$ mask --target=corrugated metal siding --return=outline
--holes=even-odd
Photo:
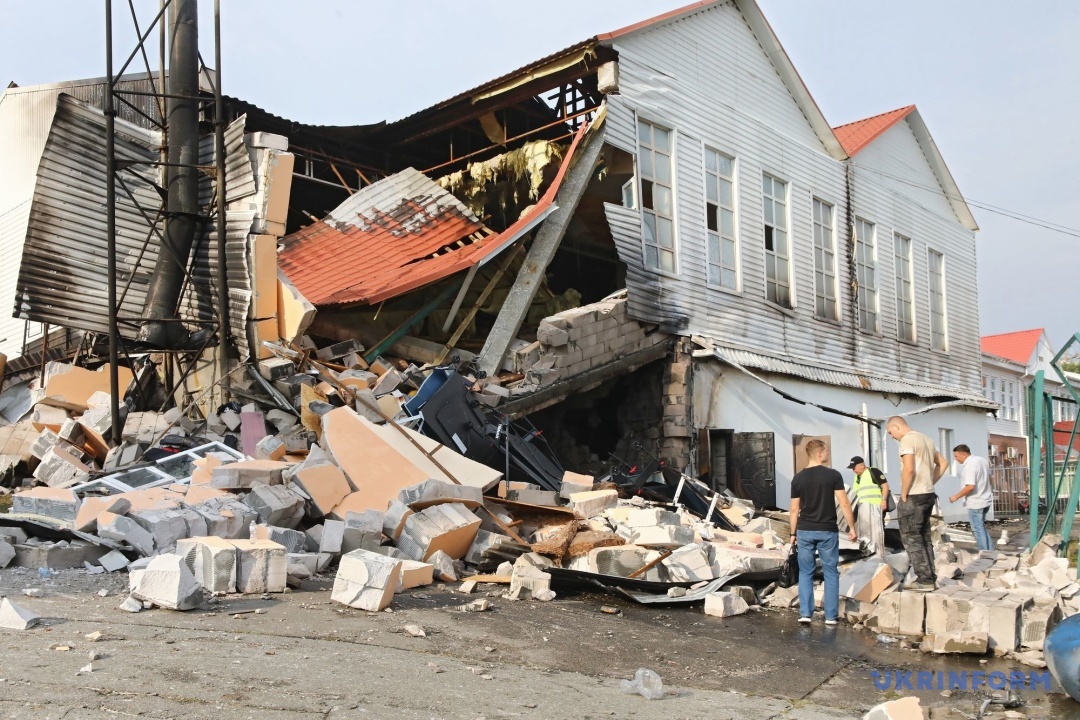
[[[105,229],[105,161],[103,112],[61,94],[52,127],[41,158],[19,274],[15,312],[19,317],[97,332],[107,333],[107,239]],[[117,183],[117,280],[122,319],[138,320],[144,307],[146,290],[158,255],[158,238],[150,226],[161,198],[151,184],[138,177],[155,178],[156,168],[148,163],[157,159],[158,135],[117,120],[116,157],[138,163],[122,176],[131,196]],[[254,212],[232,210],[228,217],[227,250],[232,327],[242,351],[247,352],[247,326],[251,295],[246,242]],[[210,226],[199,235],[189,267],[195,285],[186,288],[180,304],[182,318],[192,323],[212,321],[214,307],[213,280],[216,276],[216,239]],[[230,129],[231,150],[247,159],[241,117]],[[243,188],[249,181],[240,170],[228,178],[228,189]],[[131,339],[138,330],[135,324],[121,322],[120,334]],[[142,206],[141,212],[132,198]]]
[[[606,211],[620,256],[627,265],[631,315],[646,321],[688,317],[680,333],[700,335],[775,357],[787,357],[926,384],[967,389],[978,396],[978,374],[967,358],[978,353],[978,339],[969,320],[954,315],[958,305],[975,305],[974,273],[958,277],[975,260],[972,235],[954,219],[941,218],[894,194],[867,197],[866,217],[880,219],[896,210],[906,217],[921,216],[911,231],[913,237],[931,238],[936,247],[946,243],[951,353],[947,356],[929,352],[928,338],[916,347],[895,342],[895,308],[892,301],[891,229],[882,229],[878,239],[883,336],[866,336],[854,327],[844,165],[829,156],[766,56],[740,12],[729,3],[616,43],[620,66],[620,95],[609,98],[610,143],[632,151],[636,145],[635,116],[676,129],[675,163],[677,168],[676,211],[680,276],[662,276],[642,268],[638,212],[608,205]],[[736,215],[741,285],[738,293],[707,286],[702,145],[736,157]],[[761,177],[764,171],[789,183],[789,225],[793,256],[794,310],[783,311],[764,301],[764,243]],[[841,324],[814,318],[812,199],[816,196],[835,206]],[[916,297],[927,303],[925,244],[915,251]],[[925,326],[927,309],[919,307],[919,323]]]
[[[101,78],[38,86],[9,88],[0,91],[0,174],[0,222],[5,224],[0,234],[0,309],[13,307],[22,251],[29,214],[29,202],[32,195],[39,161],[51,128],[57,97],[61,91],[100,107],[104,97],[104,83]],[[21,353],[25,321],[0,311],[0,351],[12,358]],[[151,80],[145,76],[131,76],[117,83],[120,89],[144,92],[151,91]],[[150,123],[126,105],[120,104],[117,109],[120,118],[142,127],[149,127]],[[160,117],[151,97],[127,96],[128,100],[154,118]],[[10,214],[15,208],[23,208],[16,216]],[[15,223],[18,216],[21,228]]]

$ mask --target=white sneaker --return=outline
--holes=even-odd
[[[812,622],[812,618],[810,617],[805,616],[801,616],[798,621],[800,623],[805,624],[809,624]]]
[[[827,620],[829,619],[825,620],[825,625],[828,626],[835,626],[838,624],[838,620]]]

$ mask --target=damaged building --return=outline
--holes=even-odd
[[[207,418],[227,400],[268,396],[286,413],[315,398],[310,384],[285,367],[290,352],[318,356],[341,384],[372,396],[380,411],[493,468],[514,461],[509,478],[557,491],[565,469],[600,476],[664,467],[767,508],[787,508],[790,479],[806,460],[801,448],[813,437],[829,442],[835,465],[861,454],[886,471],[900,468],[895,446],[887,443],[882,420],[900,413],[946,448],[960,442],[983,447],[989,403],[981,393],[975,257],[975,221],[914,105],[834,128],[826,121],[754,0],[701,3],[583,41],[393,123],[337,128],[299,125],[237,99],[227,101],[226,256],[228,336],[177,356],[139,353],[136,342],[158,249],[161,219],[140,210],[160,203],[152,176],[162,138],[134,113],[115,121],[129,180],[118,198],[117,257],[123,339],[150,364],[132,364],[136,381],[156,372],[158,398]],[[9,369],[9,383],[26,381],[43,361],[94,356],[106,327],[105,226],[87,222],[104,201],[101,173],[105,119],[91,95],[63,86],[48,94],[47,126],[20,198],[5,190],[0,230],[11,259],[0,290],[17,320],[62,328],[65,336]],[[214,225],[200,227],[178,304],[180,321],[191,331],[213,325],[219,277]],[[33,110],[15,103],[27,90],[13,87],[0,96],[4,132]],[[225,347],[233,364],[263,363],[262,380],[222,369]],[[12,330],[6,346],[13,357],[32,348]],[[214,145],[202,136],[200,162],[214,163]],[[210,181],[202,178],[198,201],[211,203]]]

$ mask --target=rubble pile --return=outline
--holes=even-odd
[[[417,411],[427,403],[458,403],[478,417],[510,393],[493,392],[501,378],[478,378],[459,364],[435,367],[380,357],[366,363],[359,341],[340,342],[318,349],[305,338],[299,345],[263,344],[273,355],[252,366],[251,382],[232,388],[264,392],[262,401],[224,404],[198,421],[175,410],[162,414],[125,408],[121,446],[109,448],[110,419],[106,374],[69,366],[52,365],[20,440],[30,446],[32,472],[12,497],[12,513],[0,516],[0,564],[44,568],[84,567],[90,572],[129,570],[130,595],[121,607],[133,612],[154,606],[182,611],[198,607],[213,594],[282,592],[322,573],[335,572],[332,599],[355,608],[385,609],[396,592],[441,581],[494,582],[507,585],[509,599],[553,600],[560,583],[589,579],[638,599],[635,593],[666,601],[705,601],[709,614],[736,615],[759,603],[756,591],[747,585],[719,590],[741,574],[770,580],[786,560],[780,533],[746,501],[717,495],[704,513],[707,488],[685,477],[673,488],[663,477],[601,478],[562,471],[555,463],[524,456],[536,482],[508,481],[503,472],[504,453],[476,455],[461,432]],[[624,297],[597,308],[576,309],[566,329],[607,348],[608,314],[620,315]],[[545,337],[544,346],[564,354],[566,339]],[[527,386],[538,378],[533,366],[517,382]],[[551,318],[545,332],[559,329],[560,318]]]

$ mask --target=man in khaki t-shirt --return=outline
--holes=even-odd
[[[890,436],[899,441],[901,462],[901,498],[896,510],[900,528],[901,539],[916,575],[916,582],[909,589],[931,592],[936,586],[936,574],[933,561],[934,554],[930,529],[930,517],[936,501],[934,485],[946,471],[948,464],[943,455],[936,450],[930,438],[910,428],[904,418],[896,416],[887,421],[887,430]]]

